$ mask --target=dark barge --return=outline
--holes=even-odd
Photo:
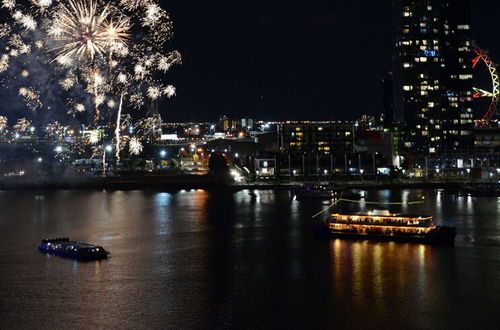
[[[85,261],[86,260],[97,260],[106,259],[110,253],[103,248],[104,247],[89,244],[72,241],[68,238],[56,238],[52,239],[44,239],[38,248],[41,252],[56,255],[62,257]]]

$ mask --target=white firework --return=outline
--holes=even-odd
[[[130,103],[137,109],[141,108],[144,104],[144,99],[142,94],[140,93],[136,93],[132,95],[131,94],[129,101],[130,99]]]
[[[98,106],[104,103],[105,101],[105,96],[102,94],[100,94],[96,96],[94,100],[95,104],[96,105]]]
[[[130,11],[134,11],[141,7],[145,7],[150,1],[151,0],[120,0],[120,5],[122,5],[125,9]]]
[[[5,9],[11,10],[15,8],[16,4],[15,0],[2,0],[2,8],[7,8]]]
[[[37,23],[33,17],[29,15],[23,15],[19,18],[18,23],[27,30],[34,31],[36,28],[37,27]]]
[[[75,108],[76,112],[84,112],[85,110],[85,106],[83,104],[79,103],[77,103],[76,105],[75,103]]]
[[[134,155],[139,155],[143,150],[143,146],[139,139],[135,137],[132,137],[129,142],[129,152]]]
[[[69,67],[73,65],[73,59],[69,56],[63,55],[56,57],[56,62],[62,66],[65,67]]]
[[[97,56],[105,56],[110,50],[126,43],[129,37],[130,24],[129,19],[120,12],[116,6],[110,6],[106,1],[82,0],[68,0],[67,3],[60,2],[53,14],[51,24],[47,32],[55,45],[52,50],[56,53],[56,60],[61,56],[78,58],[78,60],[93,59]]]
[[[0,73],[7,71],[9,67],[9,56],[7,55],[5,55],[0,58]]]
[[[4,24],[0,24],[0,38],[4,38],[8,37],[12,30],[10,26],[6,23],[2,23]]]
[[[147,69],[142,65],[140,64],[136,64],[134,68],[135,78],[136,80],[140,80],[144,78],[147,73]]]
[[[170,98],[176,95],[176,90],[174,86],[172,85],[168,85],[163,89],[162,94],[168,96],[166,97]]]
[[[157,69],[164,72],[168,71],[172,65],[177,64],[181,64],[182,60],[182,58],[181,54],[177,51],[172,52],[166,56],[159,54],[158,55],[158,60]]]
[[[35,0],[35,5],[36,5],[42,9],[45,9],[51,6],[53,1],[51,0]]]
[[[21,96],[25,96],[23,97],[27,96],[28,92],[29,92],[28,88],[24,87],[21,87],[18,92],[18,94]]]
[[[27,132],[31,125],[31,121],[25,118],[19,118],[16,123],[13,127],[14,130],[19,133],[23,133]]]
[[[150,86],[147,91],[148,97],[152,100],[157,100],[160,96],[161,98],[162,93],[161,89],[157,86]]]
[[[4,131],[7,126],[8,122],[8,118],[4,116],[0,116],[0,133]]]
[[[94,145],[98,143],[100,140],[100,136],[99,132],[100,131],[94,130],[90,132],[89,139],[89,143]]]
[[[76,81],[75,79],[71,77],[67,77],[59,82],[59,83],[64,90],[67,91],[73,87],[75,85]]]
[[[126,83],[127,81],[127,75],[123,73],[119,73],[117,77],[117,81],[122,84]]]

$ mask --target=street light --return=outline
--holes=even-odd
[[[106,176],[106,152],[112,152],[113,148],[111,145],[106,145],[104,148],[103,152],[103,156],[102,160],[103,164],[103,174],[102,172],[103,177]]]
[[[363,176],[364,170],[362,169],[360,169],[361,179],[362,182],[363,180]]]
[[[325,176],[325,181],[327,181],[327,175],[328,171],[326,169],[323,171]]]
[[[163,158],[166,156],[167,152],[165,150],[161,150],[160,152],[160,156]]]

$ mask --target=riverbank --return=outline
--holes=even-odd
[[[179,174],[175,175],[155,174],[142,174],[136,175],[99,177],[81,176],[24,177],[6,178],[0,180],[0,190],[60,189],[93,189],[126,190],[161,189],[171,190],[192,189],[226,189],[231,190],[254,189],[292,189],[307,184],[315,184],[319,182],[275,182],[231,183],[219,180],[209,175],[199,175]],[[486,182],[440,181],[433,181],[407,180],[405,181],[337,181],[321,182],[321,184],[331,184],[347,189],[380,189],[399,188],[403,189],[410,188],[447,189],[457,190],[465,186],[477,186]]]

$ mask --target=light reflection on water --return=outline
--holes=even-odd
[[[243,190],[238,192],[190,190],[179,192],[132,191],[74,191],[2,192],[0,200],[0,234],[0,328],[27,327],[40,319],[41,327],[56,326],[102,328],[200,328],[209,324],[217,328],[308,327],[331,328],[401,327],[434,328],[466,327],[486,328],[498,320],[497,312],[475,306],[492,306],[500,294],[498,265],[500,261],[500,205],[498,198],[455,197],[442,191],[402,190],[366,191],[366,200],[391,201],[414,201],[426,195],[426,204],[414,206],[390,207],[391,211],[434,215],[436,224],[456,225],[458,232],[455,248],[403,243],[315,239],[310,230],[311,216],[329,204],[314,200],[295,201],[287,191]],[[113,253],[108,260],[96,263],[80,263],[55,257],[44,257],[35,250],[41,237],[68,236],[104,246]],[[342,206],[345,211],[358,211],[371,206],[362,204]],[[466,315],[479,315],[473,323]],[[78,315],[94,315],[91,319]]]

